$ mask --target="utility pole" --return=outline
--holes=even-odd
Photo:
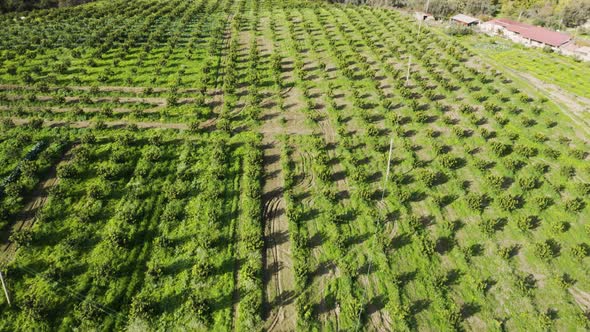
[[[0,273],[0,278],[5,295],[9,306],[11,306],[11,302],[9,296],[4,279],[1,270]]]

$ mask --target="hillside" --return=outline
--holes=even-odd
[[[440,19],[446,19],[458,13],[465,13],[481,17],[511,17],[520,21],[525,20],[533,24],[547,26],[561,30],[568,28],[576,28],[590,22],[590,0],[328,0],[332,3],[336,3],[403,8],[409,10],[424,11],[428,3],[428,12]]]
[[[12,14],[0,15],[0,225],[2,229],[0,264],[11,305],[0,295],[0,331],[78,330],[347,331],[501,331],[582,330],[590,328],[590,176],[587,113],[566,103],[528,78],[548,81],[546,67],[555,72],[555,84],[565,88],[577,65],[547,52],[538,57],[525,50],[488,50],[491,40],[455,39],[392,9],[301,0],[114,0],[26,13],[17,21]],[[567,92],[580,98],[584,92],[570,87]],[[516,66],[516,56],[527,66]]]
[[[19,12],[37,9],[46,9],[58,7],[64,7],[77,5],[85,3],[92,1],[93,0],[0,0],[0,13],[15,12]]]

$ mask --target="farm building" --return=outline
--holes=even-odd
[[[451,21],[461,25],[468,26],[474,26],[479,24],[480,22],[478,19],[467,15],[462,14],[458,14],[452,17],[451,16]]]
[[[419,21],[434,21],[435,19],[433,15],[427,13],[421,12],[415,12],[415,18]]]
[[[514,21],[507,19],[495,19],[481,24],[481,29],[489,34],[502,35],[514,41],[528,46],[543,47],[547,46],[556,49],[566,44],[572,40],[572,37],[568,34],[557,32],[544,28]]]

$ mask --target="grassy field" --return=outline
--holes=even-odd
[[[579,96],[590,98],[590,63],[578,61],[571,57],[563,56],[553,53],[549,53],[537,48],[528,48],[506,40],[499,37],[491,37],[484,35],[475,35],[464,38],[464,42],[473,48],[476,53],[484,55],[490,58],[499,65],[504,66],[518,71],[530,73],[536,77],[548,83],[555,84],[567,91]]]
[[[0,34],[0,155],[4,156],[0,171],[4,180],[18,167],[25,170],[2,183],[2,269],[13,305],[1,297],[0,330],[123,330],[287,330],[314,331],[585,330],[589,328],[590,180],[588,131],[550,97],[503,71],[513,60],[485,46],[485,62],[462,42],[418,25],[412,19],[392,10],[299,0],[115,1],[27,13],[23,21],[4,14]],[[543,52],[538,58],[521,59],[535,76],[545,64],[557,72],[553,83],[563,85],[568,75],[560,66],[584,66]],[[569,78],[587,85],[582,72]]]

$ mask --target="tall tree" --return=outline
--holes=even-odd
[[[590,20],[590,0],[583,0],[577,1],[578,0],[569,2],[564,8],[563,11],[563,23],[568,27],[576,27],[581,25],[585,23]]]

